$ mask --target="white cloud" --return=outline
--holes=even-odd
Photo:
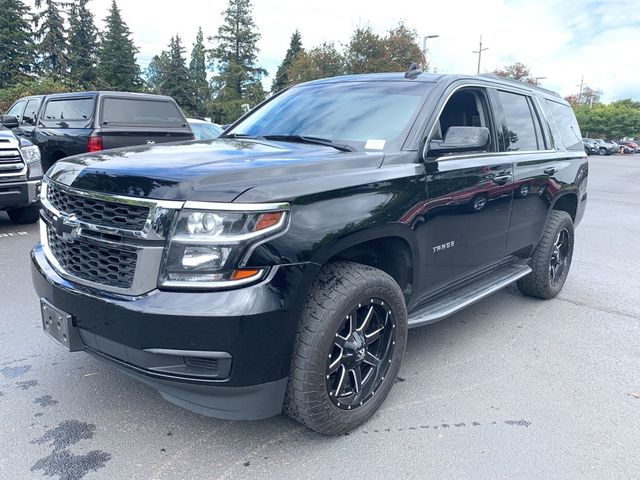
[[[300,30],[304,45],[310,47],[327,40],[346,44],[352,30],[359,25],[370,25],[376,32],[383,33],[403,20],[421,35],[438,34],[439,38],[428,40],[429,57],[434,67],[441,73],[475,73],[478,58],[470,52],[477,50],[480,33],[488,50],[483,53],[482,70],[487,71],[518,61],[527,64],[535,75],[547,77],[541,84],[564,95],[576,92],[582,75],[589,86],[603,90],[605,100],[627,97],[640,98],[640,66],[633,48],[640,44],[640,21],[633,18],[637,11],[637,0],[607,0],[570,2],[558,0],[504,0],[421,2],[410,0],[377,1],[365,0],[326,0],[322,3],[308,0],[254,0],[254,20],[261,34],[259,62],[273,75],[287,48],[291,34],[296,28]],[[189,51],[199,25],[206,36],[214,35],[222,21],[221,13],[228,3],[224,0],[183,0],[179,3],[155,0],[120,0],[118,4],[140,50],[139,61],[144,67],[151,57],[166,47],[172,34],[179,33]],[[101,25],[112,0],[92,0],[89,5]]]

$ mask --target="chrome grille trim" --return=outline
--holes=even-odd
[[[181,208],[185,202],[179,201],[167,201],[143,199],[84,191],[63,185],[45,177],[42,188],[40,234],[45,255],[52,266],[63,278],[96,289],[129,296],[138,296],[149,292],[157,287],[157,281],[164,250],[165,242],[175,211]],[[65,270],[50,248],[48,240],[49,228],[60,241],[66,241],[55,232],[56,226],[61,220],[71,223],[76,231],[74,241],[93,244],[106,249],[125,249],[136,255],[135,271],[130,286],[112,285],[105,282],[97,282],[74,274]],[[83,196],[99,201],[136,205],[147,207],[149,213],[142,229],[137,230],[101,225],[79,219],[74,215],[70,215],[55,208],[47,198],[48,186],[53,183],[60,190],[74,195]]]
[[[11,178],[26,175],[28,168],[22,157],[20,150],[20,145],[18,140],[14,138],[5,138],[0,144],[0,179]]]

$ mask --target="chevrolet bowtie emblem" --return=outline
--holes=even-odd
[[[72,243],[77,239],[81,232],[81,228],[74,214],[70,216],[66,217],[59,216],[54,219],[53,226],[55,230],[57,235],[62,238],[65,242]]]

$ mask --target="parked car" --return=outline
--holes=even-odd
[[[615,149],[614,145],[610,143],[606,142],[602,139],[595,139],[595,140],[597,144],[597,151],[598,155],[610,155],[614,153]]]
[[[619,148],[619,153],[626,154],[633,154],[635,153],[635,149],[629,145],[624,144],[623,142],[618,142]]]
[[[17,117],[19,124],[14,130],[17,135],[28,139],[41,149],[43,167],[47,169],[59,159],[76,154],[114,148],[195,139],[181,110],[172,98],[164,96],[134,93],[116,92],[79,92],[27,97],[18,99],[6,114]]]
[[[639,146],[636,142],[630,141],[621,141],[620,144],[632,150],[632,153],[640,153],[640,144]]]
[[[40,300],[44,331],[70,351],[87,351],[157,389],[165,399],[201,414],[232,419],[259,419],[285,412],[301,423],[323,434],[341,434],[359,426],[378,410],[392,388],[404,354],[409,329],[438,321],[514,282],[525,295],[546,299],[556,297],[568,276],[575,241],[574,230],[583,217],[587,201],[588,165],[573,110],[560,96],[524,83],[487,77],[429,74],[414,70],[410,72],[336,77],[294,86],[275,95],[229,127],[218,140],[128,148],[62,159],[46,174],[42,197],[42,236],[32,251],[32,278]],[[521,316],[532,306],[523,302]]]
[[[589,138],[583,138],[583,144],[585,151],[588,155],[597,154],[598,152],[599,145],[596,141],[596,140]]]
[[[15,128],[18,124],[17,118],[13,116],[0,116],[0,210],[6,211],[12,221],[19,224],[33,223],[39,220],[39,198],[43,173],[40,158],[39,148],[26,139],[17,137],[13,133],[9,128]]]
[[[218,138],[223,131],[222,127],[211,122],[202,119],[196,118],[187,118],[187,120],[196,140],[212,140]]]

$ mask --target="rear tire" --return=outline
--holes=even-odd
[[[9,216],[13,223],[18,224],[29,224],[37,222],[39,218],[39,202],[25,207],[16,208],[7,211]]]
[[[342,262],[327,265],[320,271],[309,292],[299,326],[285,401],[284,411],[290,417],[321,434],[336,435],[351,431],[369,419],[382,404],[389,392],[400,367],[407,340],[407,313],[402,291],[393,278],[378,269],[356,263]]]
[[[528,275],[517,282],[518,289],[526,295],[544,299],[554,298],[561,290],[566,280],[571,264],[574,242],[574,224],[568,212],[553,210],[545,226],[544,234],[533,255],[531,260],[533,271]]]

